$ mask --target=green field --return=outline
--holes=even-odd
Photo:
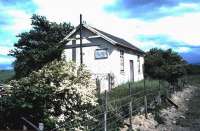
[[[14,76],[14,71],[12,70],[0,70],[0,83],[3,83],[10,79]]]

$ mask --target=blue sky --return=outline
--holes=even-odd
[[[171,48],[178,52],[187,60],[191,63],[200,63],[200,41],[200,0],[80,0],[9,0],[0,0],[0,69],[5,68],[11,68],[11,64],[15,59],[9,56],[8,57],[9,50],[13,49],[13,46],[17,39],[16,35],[20,33],[31,29],[30,18],[34,13],[46,16],[49,20],[57,22],[70,22],[75,25],[77,25],[79,21],[79,14],[82,13],[85,21],[89,24],[96,27],[125,39],[137,46],[146,51],[154,47],[165,49]]]

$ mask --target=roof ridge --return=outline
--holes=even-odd
[[[109,35],[109,36],[106,36],[109,37],[111,40],[112,38],[110,38],[109,36],[111,36],[111,37],[115,37],[115,39],[118,39],[118,40],[115,40],[119,45],[128,47],[128,48],[131,48],[131,49],[138,50],[140,52],[144,53],[145,52],[140,49],[134,45],[124,39],[114,35],[112,35],[112,34],[102,31],[94,27],[90,26],[92,28],[98,31],[98,32],[103,33],[105,36],[106,34]],[[125,43],[126,45],[124,45]],[[120,41],[119,41],[120,40]],[[131,46],[131,47],[130,47]]]
[[[111,34],[100,30],[85,23],[82,25],[87,29],[98,35],[107,41],[114,45],[117,45],[123,47],[128,48],[137,52],[141,54],[144,54],[144,51],[143,51],[134,45],[124,39]],[[76,30],[78,30],[80,26],[80,23],[76,28],[65,37],[61,42],[63,42],[63,41],[68,39],[72,34],[76,32]]]

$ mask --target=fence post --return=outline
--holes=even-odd
[[[161,102],[161,92],[160,85],[161,87],[160,82],[160,78],[159,81],[159,85],[158,98],[158,103],[160,106]]]
[[[99,100],[100,99],[100,95],[101,89],[100,80],[98,76],[96,79],[96,84],[98,95]]]
[[[44,131],[44,124],[43,123],[39,123],[39,127],[40,131]]]
[[[105,104],[104,117],[104,131],[107,131],[107,90],[105,90]]]
[[[108,73],[108,89],[110,92],[111,88],[111,75],[112,74]]]
[[[168,81],[168,87],[166,91],[166,96],[169,97],[171,93],[170,84]]]
[[[23,124],[22,131],[27,131],[28,130],[26,126],[24,125]]]
[[[147,111],[148,113],[147,108],[147,102],[146,89],[145,78],[144,81],[144,101],[145,113],[145,117],[147,120]]]
[[[132,129],[132,93],[130,84],[130,80],[128,86],[129,86],[129,90],[130,101],[129,106],[129,114],[130,112],[129,117],[129,125],[130,123],[129,131],[132,131],[133,127]]]

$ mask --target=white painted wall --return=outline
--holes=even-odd
[[[129,61],[133,59],[134,67],[134,81],[138,81],[143,79],[143,71],[142,67],[144,62],[144,59],[141,55],[140,60],[140,67],[139,66],[138,58],[137,54],[134,54],[133,51],[129,50],[119,47],[114,46],[103,39],[101,38],[97,38],[93,39],[83,39],[83,44],[87,43],[97,43],[101,44],[99,46],[83,47],[83,62],[91,72],[93,74],[93,78],[94,78],[98,77],[101,81],[101,92],[105,90],[108,90],[108,73],[112,73],[113,74],[115,79],[114,78],[115,86],[116,86],[126,82],[129,81],[130,75],[130,65]],[[107,48],[108,50],[108,58],[104,59],[95,59],[95,51],[96,49],[100,49],[103,48]],[[120,73],[120,50],[124,50],[124,73]],[[65,49],[63,53],[63,54],[68,62],[72,60],[72,49]],[[80,48],[76,48],[76,63],[80,65]],[[91,35],[88,31],[83,31],[87,33],[83,36],[87,36]],[[73,43],[70,41],[66,44],[69,45]],[[79,40],[76,40],[76,44],[79,44]],[[138,72],[138,68],[140,68],[140,73]]]
[[[118,47],[117,49],[116,46],[112,54],[111,53],[111,57],[110,61],[111,59],[113,67],[112,69],[112,72],[114,72],[116,79],[116,85],[118,85],[124,83],[125,83],[130,80],[130,60],[133,60],[134,74],[134,80],[135,82],[143,79],[143,67],[142,67],[144,63],[144,58],[141,56],[139,57],[140,61],[140,65],[139,67],[138,56],[130,51]],[[123,74],[120,70],[120,50],[124,50],[125,51],[124,54],[124,70]],[[139,69],[140,67],[140,73],[139,71],[138,67]]]

